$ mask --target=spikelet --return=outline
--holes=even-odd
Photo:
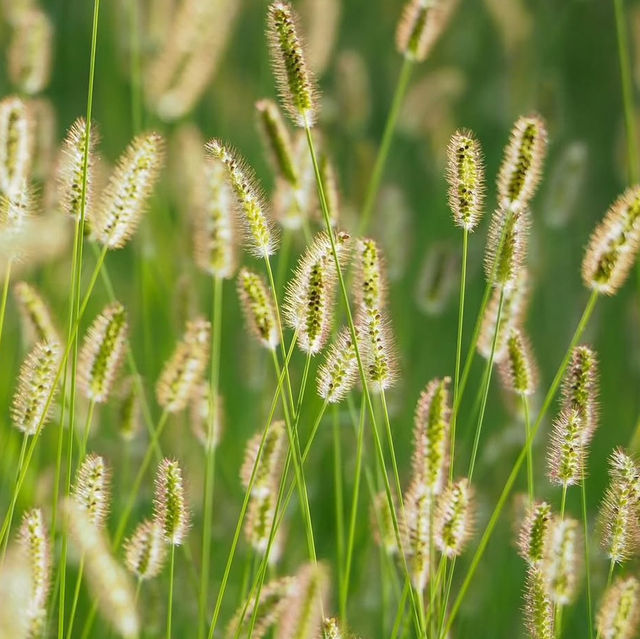
[[[579,484],[582,480],[585,470],[585,462],[587,451],[584,421],[575,409],[569,409],[561,412],[554,422],[548,459],[548,470],[549,478],[552,483],[567,486]]]
[[[520,529],[518,537],[518,547],[519,553],[526,562],[531,566],[535,566],[541,563],[544,557],[545,546],[552,517],[551,506],[545,502],[538,502],[531,505]]]
[[[118,161],[103,194],[92,225],[92,233],[99,242],[110,249],[122,248],[136,231],[148,200],[156,183],[163,162],[164,150],[164,139],[156,133],[145,133],[134,138]]]
[[[154,496],[154,520],[160,525],[165,541],[169,544],[178,546],[182,544],[188,531],[189,523],[189,516],[185,501],[182,473],[177,461],[164,458],[160,464],[156,473]]]
[[[96,157],[95,152],[98,141],[98,135],[94,124],[87,130],[87,125],[84,118],[77,118],[68,131],[62,146],[57,171],[57,185],[58,197],[63,211],[77,220],[81,219],[85,148],[87,148],[87,160],[85,194],[85,218],[90,220],[93,213],[93,192]],[[89,136],[89,142],[87,147],[87,132]]]
[[[576,411],[583,422],[582,432],[585,446],[589,443],[597,426],[598,414],[597,400],[598,396],[598,365],[596,353],[587,346],[577,346],[572,351],[568,368],[562,383],[563,409]]]
[[[498,175],[497,184],[499,206],[506,211],[516,211],[526,208],[534,194],[540,179],[547,146],[547,135],[545,122],[539,115],[521,116],[513,126]]]
[[[592,234],[582,262],[582,276],[585,286],[602,294],[609,295],[615,294],[625,281],[636,258],[640,244],[640,186],[634,186],[627,189],[610,207],[604,219],[596,228]]]
[[[59,343],[59,337],[51,316],[50,310],[38,291],[31,285],[24,281],[15,284],[14,289],[14,293],[19,309],[25,331],[29,334],[29,341],[40,341],[46,343]]]
[[[23,610],[28,619],[29,635],[35,637],[41,635],[46,619],[48,592],[49,594],[52,567],[50,543],[42,512],[39,508],[34,508],[23,515],[19,535],[21,548],[28,560],[31,585],[31,591],[28,601],[22,601]],[[13,614],[18,614],[15,610]]]
[[[214,401],[212,397],[210,384],[206,381],[203,381],[196,386],[191,402],[190,415],[190,419],[192,431],[200,443],[208,450],[217,448],[220,441],[223,428],[223,401],[221,396],[217,395]]]
[[[610,458],[610,483],[605,495],[600,514],[600,522],[603,530],[602,544],[609,558],[616,563],[621,563],[638,552],[640,545],[640,526],[638,514],[638,509],[640,501],[640,471],[632,458],[627,455],[622,449],[615,449]]]
[[[553,605],[546,591],[544,578],[538,566],[530,566],[528,571],[525,594],[525,623],[531,639],[554,639],[554,610]]]
[[[484,171],[482,150],[478,141],[472,132],[466,130],[457,131],[452,137],[447,150],[448,160],[449,206],[453,214],[454,221],[457,226],[468,231],[472,231],[477,227],[482,215],[484,199]]]
[[[99,403],[106,402],[121,364],[127,344],[127,333],[128,329],[125,308],[118,302],[114,302],[105,308],[96,318],[88,330],[78,357],[78,377],[80,389],[89,400]]]
[[[346,639],[346,635],[342,631],[338,622],[336,618],[325,618],[322,625],[323,629],[323,635],[324,639]]]
[[[635,637],[640,619],[640,583],[632,575],[624,578],[619,578],[606,591],[601,604],[597,619],[597,625],[598,635],[604,639],[631,639]]]
[[[537,369],[528,337],[519,329],[512,328],[506,340],[506,355],[502,361],[499,368],[503,385],[508,389],[521,395],[530,395],[535,392],[538,378]]]
[[[317,564],[306,564],[296,573],[297,586],[291,596],[287,598],[287,605],[281,619],[275,635],[280,639],[304,639],[317,636],[320,630],[329,587],[329,577],[328,570],[322,563]]]
[[[110,472],[102,457],[94,454],[89,454],[85,458],[77,472],[76,481],[73,491],[73,497],[78,506],[84,510],[88,519],[98,530],[105,526],[110,504]]]
[[[237,279],[238,294],[241,301],[247,326],[265,348],[274,351],[280,342],[276,316],[271,295],[262,277],[246,268],[242,268]]]
[[[194,232],[195,261],[198,267],[209,275],[225,279],[232,277],[236,266],[236,233],[234,215],[234,195],[226,179],[226,171],[223,164],[212,158],[206,158],[203,167],[204,177],[203,200],[196,209]]]
[[[284,315],[289,326],[298,332],[298,345],[305,352],[311,355],[318,353],[323,347],[329,334],[331,327],[337,275],[335,263],[331,250],[330,240],[326,234],[320,232],[298,262],[293,279],[287,286],[284,305]],[[339,259],[343,262],[348,246],[349,236],[341,232],[336,238],[336,248]]]
[[[21,367],[16,390],[11,407],[11,416],[15,427],[27,435],[35,435],[41,427],[45,424],[49,417],[52,400],[57,389],[54,385],[60,354],[58,345],[54,343],[48,344],[40,342],[36,344],[25,360]]]
[[[473,508],[474,492],[467,479],[463,478],[449,486],[438,499],[434,523],[434,537],[437,548],[446,556],[450,558],[461,555],[466,544],[473,534],[474,514]]]
[[[33,594],[32,579],[28,556],[18,544],[12,544],[8,546],[6,555],[0,567],[0,599],[3,604],[0,608],[0,637],[8,639],[30,639],[31,635],[30,620],[28,614],[16,614],[16,610],[24,610],[25,604]]]
[[[7,97],[0,101],[0,194],[10,198],[23,188],[24,183],[28,181],[32,162],[33,144],[33,127],[32,116],[26,103],[17,97]]]
[[[125,383],[122,391],[118,414],[119,434],[124,441],[128,442],[134,439],[139,429],[140,407],[140,395],[139,388],[134,378],[129,378]]]
[[[398,547],[393,522],[392,513],[386,493],[383,491],[376,494],[371,504],[370,513],[370,518],[375,542],[384,549],[387,554],[392,555],[398,553]]]
[[[85,571],[92,595],[96,600],[99,610],[121,636],[127,639],[137,637],[139,632],[139,623],[135,605],[134,589],[125,570],[112,555],[106,538],[90,521],[86,512],[71,499],[67,498],[63,503],[63,511],[66,517],[66,525],[71,538],[85,560]]]
[[[128,569],[140,580],[152,579],[161,573],[167,554],[167,546],[164,539],[162,527],[157,521],[146,520],[137,526],[131,538],[125,542],[125,562]]]
[[[290,116],[296,125],[302,127],[310,127],[314,125],[317,117],[316,106],[316,91],[315,80],[306,65],[302,42],[298,34],[297,19],[290,5],[286,2],[275,1],[268,8],[268,35],[273,69],[281,99]]]
[[[248,441],[245,451],[244,459],[240,474],[243,487],[248,490],[251,481],[251,476],[254,475],[254,480],[252,488],[252,495],[259,495],[277,491],[277,485],[273,485],[279,474],[285,445],[285,427],[284,422],[278,421],[271,424],[264,438],[264,442],[259,460],[258,455],[263,437],[262,433],[257,433]],[[254,465],[258,464],[254,473]]]
[[[273,625],[277,623],[284,612],[291,598],[296,592],[298,585],[297,577],[284,577],[267,583],[261,590],[258,604],[258,608],[251,636],[255,639],[262,639]],[[251,597],[248,605],[242,604],[227,627],[225,635],[227,639],[249,636],[249,630],[255,610],[255,597]]]
[[[404,497],[404,519],[402,529],[402,548],[408,567],[409,575],[415,589],[420,593],[424,592],[429,573],[430,559],[431,527],[433,504],[433,497],[424,482],[414,477]]]
[[[454,3],[444,0],[436,2],[429,0],[409,0],[403,10],[396,32],[396,42],[397,50],[409,60],[416,62],[421,62],[425,60],[435,45],[446,25],[451,8],[446,6]]]
[[[530,215],[528,209],[523,208],[515,212],[505,209],[497,209],[492,216],[485,251],[485,271],[487,279],[493,286],[509,290],[515,286],[525,262],[530,224]]]
[[[206,145],[206,149],[209,154],[223,164],[226,170],[227,179],[235,194],[236,205],[239,211],[245,227],[247,242],[252,252],[258,257],[267,257],[275,252],[276,244],[263,195],[252,168],[234,151],[219,140],[213,139]]]
[[[449,420],[450,415],[448,386],[451,378],[433,379],[421,394],[416,407],[414,422],[414,450],[412,460],[413,478],[420,482],[430,494],[439,494],[445,486],[448,464]]]
[[[181,341],[177,345],[171,357],[166,363],[156,385],[156,393],[159,404],[166,411],[170,413],[178,412],[185,408],[202,376],[204,370],[208,361],[210,333],[210,323],[200,318],[186,323],[186,329]]]
[[[547,535],[547,540],[543,562],[541,570],[544,577],[547,591],[552,602],[560,606],[566,606],[574,599],[577,587],[582,543],[579,528],[579,522],[571,518],[562,518],[556,515],[552,520]]]
[[[18,87],[20,91],[29,95],[33,95],[45,89],[49,81],[51,66],[51,53],[53,34],[53,27],[47,15],[36,5],[19,13],[18,18],[13,25],[14,29],[7,54],[8,58],[9,76],[13,84]]]
[[[348,394],[358,378],[358,366],[356,354],[350,330],[344,327],[340,332],[329,349],[325,360],[317,372],[317,387],[319,396],[329,403],[338,403]]]
[[[290,134],[283,121],[277,106],[272,100],[262,99],[256,103],[255,107],[257,112],[261,132],[273,164],[278,174],[289,184],[296,189],[299,185],[300,177],[294,156],[292,143]]]

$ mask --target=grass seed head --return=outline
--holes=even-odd
[[[183,543],[189,528],[189,516],[185,501],[182,473],[181,469],[177,461],[164,458],[160,464],[156,473],[154,496],[154,520],[160,525],[165,540],[168,544],[178,546]]]
[[[474,494],[473,489],[465,477],[447,487],[438,499],[437,504],[434,525],[434,535],[435,543],[440,552],[449,558],[461,555],[465,546],[473,534],[474,518]]]
[[[73,497],[79,507],[85,511],[90,522],[99,529],[105,526],[109,510],[111,494],[110,487],[110,471],[102,457],[95,454],[90,454],[85,457],[77,473],[75,485],[73,489]]]
[[[506,355],[500,365],[499,369],[504,386],[514,392],[525,396],[533,394],[536,390],[538,377],[536,365],[528,337],[520,329],[512,328],[507,338],[506,345]]]
[[[599,636],[603,639],[632,639],[636,634],[640,617],[640,583],[633,575],[623,578],[618,578],[605,592],[597,618],[597,628]]]
[[[16,283],[13,289],[25,330],[29,335],[30,341],[35,342],[40,341],[46,343],[59,343],[59,337],[53,321],[49,307],[35,287],[24,281],[21,281]]]
[[[162,527],[156,520],[146,520],[137,526],[131,538],[125,544],[125,562],[128,569],[140,580],[149,580],[159,575],[163,568],[167,554],[167,546],[164,539]]]
[[[402,538],[403,550],[408,566],[409,574],[414,588],[420,593],[424,592],[429,577],[430,555],[432,532],[431,522],[434,508],[434,498],[426,485],[421,481],[414,477],[404,497],[404,519],[402,529]]]
[[[454,3],[449,0],[439,0],[435,3],[428,0],[409,0],[403,10],[396,32],[396,43],[397,49],[405,58],[414,62],[421,62],[425,60],[437,42],[447,23],[450,14]]]
[[[0,194],[9,199],[22,189],[29,178],[33,156],[33,119],[28,105],[21,99],[13,95],[0,101]]]
[[[557,514],[551,521],[547,535],[547,540],[543,562],[540,568],[544,577],[548,594],[552,602],[559,606],[566,606],[575,598],[580,570],[580,558],[583,552],[582,547],[582,542],[578,521],[571,518],[562,518]]]
[[[238,294],[241,301],[247,326],[264,347],[274,351],[280,342],[276,316],[271,294],[262,277],[246,268],[242,268],[237,279]]]
[[[544,577],[538,565],[530,566],[527,575],[525,594],[525,623],[531,639],[553,639],[555,635],[554,632],[554,606],[546,590]]]
[[[330,346],[324,362],[320,367],[317,374],[317,384],[318,394],[329,403],[337,403],[344,399],[358,379],[358,366],[356,353],[351,334],[349,328],[344,328],[338,334],[334,343]]]
[[[252,474],[254,478],[252,489],[252,495],[258,495],[277,491],[277,480],[280,474],[285,446],[285,424],[281,420],[272,423],[263,439],[263,434],[259,431],[247,443],[243,464],[240,473],[242,484],[246,490],[250,487]],[[261,444],[262,450],[259,457]]]
[[[544,557],[545,546],[552,517],[552,513],[550,505],[545,502],[537,502],[530,507],[521,527],[518,537],[518,549],[521,556],[532,566],[540,564]]]
[[[223,416],[224,412],[223,399],[219,394],[213,399],[211,392],[211,387],[208,381],[203,380],[197,385],[191,402],[190,419],[192,431],[200,443],[208,450],[217,448],[221,438],[223,429]]]
[[[129,442],[135,438],[140,426],[140,393],[138,385],[135,379],[133,377],[126,379],[121,393],[118,417],[119,431],[119,435],[124,441]]]
[[[548,458],[548,470],[549,478],[552,483],[567,486],[579,484],[582,480],[585,472],[587,449],[587,438],[585,432],[586,424],[579,412],[574,409],[568,409],[561,412],[554,422]]]
[[[371,504],[370,517],[374,540],[381,547],[390,555],[395,555],[398,551],[397,541],[393,524],[393,518],[386,492],[382,491],[376,494]]]
[[[562,383],[563,409],[568,410],[574,410],[578,412],[580,419],[584,421],[583,435],[585,439],[585,444],[589,443],[597,426],[598,416],[598,363],[596,353],[590,348],[586,346],[576,346],[572,352],[568,368]]]

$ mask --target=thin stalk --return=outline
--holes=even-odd
[[[400,480],[392,434],[385,392],[383,388],[380,394],[381,403],[383,411],[386,434],[393,470],[396,490],[398,495],[402,495],[402,488]],[[404,507],[402,504],[402,513],[404,517]]]
[[[405,580],[405,584],[403,589],[401,598],[394,623],[393,630],[391,635],[391,639],[397,639],[399,631],[402,625],[402,622],[405,615],[406,600],[410,589],[410,582]]]
[[[174,575],[175,561],[175,544],[171,543],[170,560],[170,569],[168,602],[167,619],[166,639],[171,639],[172,618],[173,602]]]
[[[80,588],[83,577],[84,565],[85,557],[83,553],[80,559],[74,592],[72,606],[67,629],[67,639],[72,639],[72,632],[79,596]]]
[[[393,98],[391,108],[385,126],[381,143],[372,172],[366,193],[358,230],[358,235],[364,235],[370,221],[386,162],[388,156],[401,107],[407,90],[413,67],[413,62],[405,57],[401,67]]]
[[[527,484],[529,505],[533,504],[535,491],[534,486],[533,463],[533,457],[532,446],[527,451]],[[530,433],[530,415],[528,397],[523,393],[521,397],[523,409],[525,428],[525,441],[528,440]]]
[[[463,235],[463,244],[460,287],[458,320],[456,354],[455,359],[454,386],[453,402],[454,406],[458,406],[458,396],[460,376],[461,357],[464,315],[464,311],[466,284],[466,277],[468,253],[468,230],[464,228]],[[451,415],[450,436],[450,453],[449,480],[453,478],[455,455],[455,445],[457,414],[457,410],[454,410]]]
[[[130,69],[131,91],[131,109],[133,128],[133,134],[137,135],[140,131],[142,127],[141,74],[140,42],[139,25],[139,0],[130,0]]]
[[[10,258],[7,264],[4,280],[2,291],[2,298],[0,304],[0,342],[1,342],[3,331],[5,317],[8,297],[8,292],[10,283],[13,260],[14,259]]]
[[[346,570],[345,565],[345,552],[344,541],[345,537],[344,510],[343,467],[342,459],[340,426],[338,414],[336,405],[332,411],[332,422],[334,462],[334,497],[336,524],[336,539],[338,582],[340,586],[340,599],[342,603],[342,588]],[[347,620],[341,608],[341,618],[346,625]]]
[[[283,231],[277,269],[277,290],[281,292],[285,283],[291,250],[292,238],[292,232],[290,228],[285,227]]]
[[[589,639],[593,639],[593,621],[592,598],[591,586],[590,563],[589,537],[587,511],[586,483],[583,469],[582,474],[581,491],[582,513],[583,525],[584,547],[586,582],[587,608],[587,613],[589,629]]]
[[[95,400],[90,400],[85,424],[82,436],[82,442],[79,455],[78,464],[82,463],[83,460],[86,454],[87,448],[88,439],[92,423],[95,405]]]
[[[441,636],[446,636],[454,621],[485,551],[521,468],[526,458],[527,450],[531,445],[554,398],[570,360],[571,352],[579,341],[585,329],[592,314],[599,296],[596,290],[592,292],[564,356],[545,398],[537,418],[525,443],[508,477],[474,555],[468,570],[455,600]]]
[[[22,437],[22,441],[16,474],[14,490],[14,494],[17,494],[17,487],[18,482],[24,463],[25,454],[27,447],[28,436],[25,432]],[[0,566],[4,562],[9,536],[8,532],[3,540],[2,551],[2,557],[0,561]],[[8,517],[8,529],[10,529],[15,507],[15,500],[12,499]]]
[[[563,484],[562,488],[561,501],[560,512],[560,516],[563,521],[564,518],[565,510],[566,506],[567,486],[567,484]]]

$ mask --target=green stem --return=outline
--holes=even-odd
[[[334,457],[334,487],[335,499],[334,499],[336,523],[336,537],[337,559],[338,581],[340,588],[340,601],[342,604],[343,598],[342,588],[346,570],[345,565],[345,552],[344,541],[345,537],[344,510],[343,467],[342,457],[340,424],[337,408],[334,404],[332,412],[333,449]],[[345,625],[347,621],[344,611],[341,606],[341,619]]]
[[[78,463],[81,464],[85,457],[87,449],[87,444],[92,422],[95,405],[95,400],[90,400],[85,424],[82,436],[82,441]]]
[[[534,486],[533,461],[533,456],[532,447],[529,447],[527,451],[527,484],[529,505],[533,505],[535,491]],[[521,395],[522,400],[525,428],[525,441],[528,440],[530,433],[530,415],[528,397],[524,394]]]
[[[7,264],[6,269],[2,291],[2,299],[0,305],[0,343],[2,338],[8,297],[8,292],[10,283],[13,259],[9,259]]]
[[[175,544],[171,543],[170,560],[170,569],[168,602],[167,619],[166,639],[171,639],[172,620],[173,598],[174,579],[175,557]]]
[[[140,41],[139,32],[139,0],[130,0],[130,68],[131,90],[131,110],[133,126],[133,132],[135,136],[140,132],[142,125],[141,75]]]
[[[72,606],[68,624],[67,635],[67,639],[72,639],[72,632],[79,596],[80,588],[83,576],[83,575],[85,557],[83,553],[80,560],[74,591]]]
[[[583,521],[584,550],[586,581],[587,607],[587,613],[589,629],[589,639],[593,639],[593,620],[592,597],[591,586],[589,536],[587,512],[586,483],[583,468],[581,487],[582,517]]]
[[[14,490],[14,494],[17,494],[18,489],[17,486],[24,462],[25,454],[27,447],[28,436],[26,432],[22,435],[22,442],[16,474]],[[14,512],[16,500],[12,499],[8,516],[8,530],[10,530]],[[2,558],[0,561],[0,565],[2,565],[5,557],[9,535],[8,533],[4,536],[2,548]]]

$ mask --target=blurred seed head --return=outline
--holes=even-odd
[[[33,119],[27,104],[21,98],[11,96],[0,100],[0,195],[10,199],[23,189],[29,178],[33,157]]]
[[[123,386],[120,399],[118,418],[119,430],[119,435],[124,441],[129,442],[133,440],[138,432],[140,427],[140,395],[138,386],[135,379],[132,377],[126,380]]]
[[[190,418],[192,431],[200,443],[208,450],[217,448],[221,438],[223,429],[224,414],[222,397],[218,394],[214,399],[211,395],[211,386],[207,381],[203,381],[197,385],[191,401]]]
[[[597,618],[597,626],[598,634],[604,639],[630,639],[636,635],[637,630],[640,619],[640,583],[633,575],[622,578],[618,578],[605,592]]]
[[[355,349],[350,330],[344,327],[338,334],[334,342],[329,348],[324,362],[317,371],[317,384],[318,394],[329,403],[337,403],[344,399],[358,379],[358,364]]]
[[[376,494],[371,502],[370,513],[370,517],[374,540],[378,545],[384,549],[387,554],[394,555],[398,553],[398,547],[393,522],[392,513],[386,493],[383,491]]]
[[[416,286],[416,302],[420,309],[427,315],[439,315],[447,306],[456,287],[459,275],[460,261],[458,256],[449,244],[437,243],[431,245],[426,251]]]
[[[547,542],[545,548],[545,554],[541,570],[544,577],[547,591],[552,602],[559,606],[566,606],[575,598],[580,568],[580,559],[583,553],[582,544],[582,539],[579,529],[579,522],[571,518],[562,518],[556,514],[551,521],[547,535]]]
[[[20,313],[24,329],[27,334],[30,342],[59,343],[59,337],[52,318],[50,310],[40,294],[35,287],[24,281],[20,281],[15,284],[13,288],[14,294]]]
[[[283,455],[285,448],[285,425],[282,421],[272,422],[263,438],[262,432],[256,433],[247,443],[243,464],[240,473],[242,484],[245,489],[249,489],[252,475],[254,479],[251,491],[252,495],[261,495],[271,492],[277,493],[279,477],[283,460]],[[261,445],[263,450],[259,456]]]
[[[523,396],[531,395],[536,391],[538,377],[537,368],[528,337],[519,328],[512,328],[506,340],[506,354],[499,367],[501,377],[504,387]]]
[[[474,520],[474,491],[467,479],[463,478],[449,485],[438,499],[437,504],[434,523],[434,536],[436,547],[446,556],[450,558],[460,555],[473,534]]]
[[[140,580],[147,580],[152,579],[161,573],[167,556],[167,549],[161,525],[156,520],[146,520],[137,526],[131,538],[125,542],[125,562],[128,569]]]
[[[554,609],[553,604],[546,590],[544,578],[539,566],[530,566],[527,575],[525,591],[525,625],[532,639],[551,639],[555,636],[554,631]]]
[[[409,60],[420,63],[426,59],[437,42],[446,26],[456,3],[450,0],[439,0],[435,2],[428,0],[409,0],[404,7],[401,19],[398,25],[396,33],[396,42],[397,50]]]
[[[428,580],[430,563],[431,525],[433,502],[433,497],[425,484],[415,476],[404,496],[404,519],[402,529],[402,548],[408,567],[409,574],[414,588],[420,593],[424,592]]]
[[[237,283],[238,293],[242,305],[247,326],[254,335],[264,347],[274,351],[280,342],[276,316],[271,295],[262,277],[246,268],[242,268],[238,276]]]
[[[73,489],[73,497],[78,506],[84,510],[90,523],[99,529],[105,526],[110,506],[111,493],[110,486],[110,471],[102,457],[95,454],[89,454],[85,458],[77,472],[75,485]]]
[[[562,383],[563,407],[565,411],[576,411],[579,417],[583,421],[582,432],[584,444],[588,445],[597,426],[598,416],[598,363],[596,353],[590,348],[586,346],[577,346],[572,351],[568,368]]]

